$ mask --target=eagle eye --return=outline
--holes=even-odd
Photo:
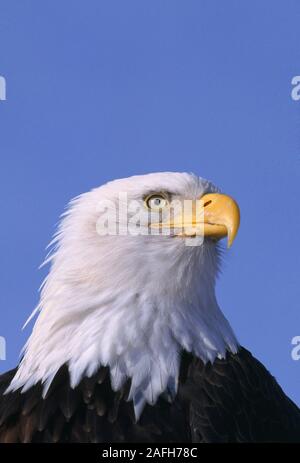
[[[156,211],[162,210],[164,208],[169,204],[168,200],[163,194],[159,193],[160,194],[152,194],[146,197],[145,202],[146,207],[151,210]]]

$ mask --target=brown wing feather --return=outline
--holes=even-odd
[[[246,349],[241,348],[237,355],[228,354],[226,360],[216,360],[214,365],[208,364],[204,366],[200,361],[194,358],[190,360],[188,380],[182,390],[183,397],[190,402],[190,421],[193,442],[248,442],[285,441],[300,442],[300,410],[284,393],[276,381],[261,363],[257,360]]]
[[[179,404],[174,407],[161,398],[155,407],[147,406],[140,421],[136,423],[134,417],[132,403],[126,400],[131,384],[126,384],[121,391],[113,392],[111,388],[108,370],[103,368],[92,378],[84,378],[80,384],[74,390],[70,388],[69,374],[66,367],[62,367],[57,374],[44,400],[42,396],[42,388],[39,384],[23,394],[18,391],[3,395],[14,375],[16,369],[0,377],[0,389],[2,393],[0,397],[0,442],[128,442],[161,442],[166,440],[172,442],[178,442],[183,439],[187,441],[189,437],[187,420],[188,414],[186,408]],[[175,421],[181,425],[174,426]]]
[[[182,357],[179,389],[176,399],[171,403],[162,396],[154,407],[146,405],[139,423],[135,422],[132,403],[126,401],[130,385],[129,381],[117,394],[111,390],[108,368],[102,368],[91,378],[85,378],[75,390],[71,389],[67,367],[62,367],[57,374],[44,400],[42,396],[42,385],[38,384],[23,394],[18,391],[3,395],[17,370],[13,370],[0,377],[0,442],[177,442],[225,442],[300,441],[300,412],[297,406],[287,398],[275,380],[260,362],[253,358],[247,350],[241,348],[237,355],[228,354],[226,360],[216,360],[213,365],[205,364],[186,352]]]

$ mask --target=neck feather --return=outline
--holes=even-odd
[[[24,349],[24,354],[16,374],[8,390],[21,389],[25,391],[40,380],[44,385],[45,395],[56,373],[62,365],[67,364],[70,372],[71,386],[75,388],[84,376],[92,376],[101,365],[110,367],[112,389],[118,390],[128,378],[132,379],[130,397],[133,401],[137,419],[146,403],[154,404],[161,393],[166,392],[172,396],[176,395],[180,365],[180,352],[185,349],[206,362],[225,357],[227,351],[235,353],[238,348],[238,343],[230,326],[217,304],[214,286],[215,261],[214,248],[207,245],[196,250],[186,248],[177,253],[170,248],[170,269],[165,266],[166,256],[153,272],[150,263],[133,272],[127,262],[118,261],[112,262],[111,271],[107,269],[98,274],[99,263],[89,255],[84,259],[92,264],[89,269],[81,268],[79,273],[73,265],[67,272],[64,260],[69,253],[58,252],[53,258],[51,271],[42,290],[39,314],[31,335]],[[153,249],[150,254],[152,259],[160,259]],[[124,279],[117,279],[121,273]]]

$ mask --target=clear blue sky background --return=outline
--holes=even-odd
[[[13,367],[30,328],[21,333],[21,326],[38,301],[38,289],[46,270],[38,270],[59,215],[70,198],[110,179],[155,171],[192,171],[213,181],[239,201],[242,213],[242,225],[233,249],[226,256],[223,274],[218,283],[218,298],[240,341],[259,357],[278,379],[287,393],[300,405],[300,363],[291,359],[291,338],[300,334],[299,311],[300,289],[299,269],[300,199],[300,103],[291,99],[291,78],[300,74],[300,1],[251,0],[247,1],[177,0],[78,1],[0,0],[0,73],[7,79],[7,102],[0,102],[0,201],[1,205],[0,334],[7,338],[7,360],[0,362],[1,371]]]

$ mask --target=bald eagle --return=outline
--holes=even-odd
[[[38,316],[17,368],[0,376],[0,442],[229,442],[300,441],[300,410],[286,395],[265,367],[240,345],[230,325],[220,309],[215,294],[215,282],[220,262],[219,240],[226,237],[231,246],[239,226],[239,207],[232,198],[220,192],[212,183],[192,174],[167,172],[137,176],[110,182],[74,199],[65,213],[52,243],[52,251],[46,260],[50,265],[50,271],[41,289],[40,301],[33,314]]]

